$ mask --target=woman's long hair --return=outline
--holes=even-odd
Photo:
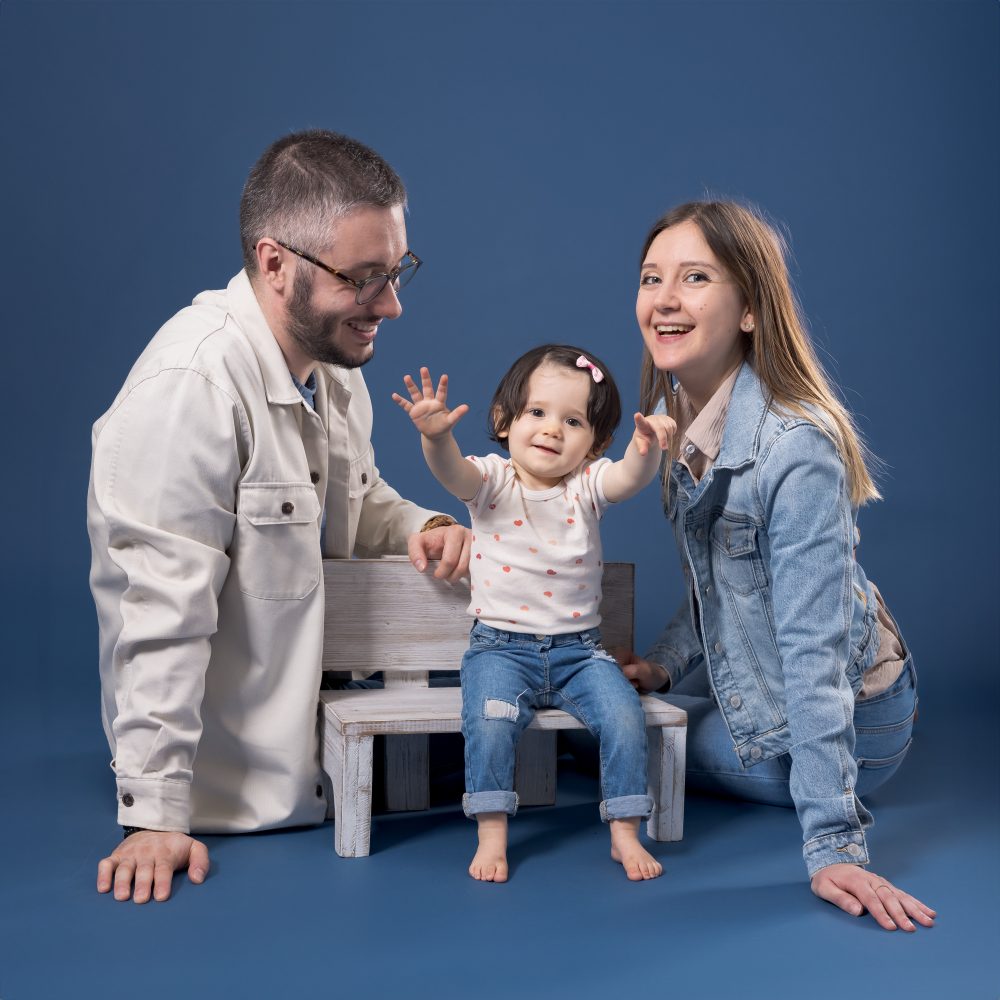
[[[730,201],[699,201],[678,205],[657,221],[648,233],[640,259],[640,267],[653,241],[662,231],[689,221],[697,225],[714,255],[736,283],[754,318],[754,330],[747,337],[747,351],[752,353],[754,368],[767,393],[779,407],[813,423],[832,440],[846,467],[851,503],[858,506],[881,497],[869,470],[874,461],[847,409],[835,393],[812,346],[789,280],[783,239],[756,211]],[[677,420],[675,395],[671,389],[671,373],[657,370],[647,349],[643,356],[640,391],[642,412],[649,414],[662,398],[669,414]],[[676,457],[672,442],[670,462]]]

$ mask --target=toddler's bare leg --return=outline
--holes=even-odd
[[[469,873],[473,878],[484,881],[503,882],[508,879],[508,866],[506,854],[508,825],[508,817],[506,813],[481,813],[476,816],[478,827],[478,848],[469,868]]]
[[[629,880],[638,881],[656,878],[662,874],[662,866],[640,843],[638,833],[641,820],[637,817],[609,820],[611,840],[611,855],[614,860],[622,864]]]

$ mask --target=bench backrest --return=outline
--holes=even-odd
[[[398,677],[386,676],[386,681],[426,683],[427,670],[458,670],[467,645],[472,619],[468,613],[469,587],[466,579],[453,586],[432,578],[432,568],[419,575],[404,556],[379,559],[324,560],[325,596],[324,670],[369,672],[380,669]],[[634,566],[629,563],[608,563],[604,566],[601,632],[604,646],[633,648]]]

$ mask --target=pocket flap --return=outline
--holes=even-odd
[[[720,521],[714,528],[711,535],[711,540],[716,547],[730,556],[740,556],[754,552],[756,548],[756,526],[749,524],[734,524]]]
[[[237,512],[254,525],[314,523],[320,517],[320,505],[312,483],[279,483],[244,483],[239,486]]]

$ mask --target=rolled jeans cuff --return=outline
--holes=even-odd
[[[651,816],[653,809],[653,798],[648,795],[633,795],[621,796],[604,800],[600,804],[600,815],[603,822],[622,819],[633,818],[647,819]]]
[[[518,807],[518,796],[514,791],[493,790],[483,792],[465,793],[462,800],[463,810],[467,817],[472,818],[481,813],[505,813],[510,816],[515,815]]]

